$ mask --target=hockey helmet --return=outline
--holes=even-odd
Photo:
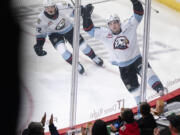
[[[116,14],[110,14],[109,16],[108,14],[107,20],[107,24],[108,24],[113,21],[119,21],[120,24],[120,19],[118,15]]]
[[[44,3],[43,3],[45,10],[46,13],[50,15],[55,15],[56,13],[57,12],[58,12],[56,5],[57,4],[53,1],[51,0],[44,0]]]
[[[54,1],[50,0],[44,0],[43,5],[44,7],[55,6],[56,4]]]

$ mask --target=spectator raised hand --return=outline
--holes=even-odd
[[[45,125],[46,119],[46,113],[45,111],[43,118],[42,116],[41,122],[44,128]]]

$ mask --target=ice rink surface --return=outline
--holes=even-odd
[[[54,122],[58,129],[64,128],[69,126],[70,106],[71,76],[72,67],[64,61],[60,54],[56,51],[50,43],[49,38],[46,41],[43,49],[47,51],[47,55],[43,57],[37,57],[33,49],[33,45],[35,44],[35,30],[34,26],[36,21],[36,18],[40,10],[38,6],[28,6],[25,8],[19,8],[18,13],[20,17],[20,22],[22,27],[21,40],[21,45],[19,57],[21,61],[20,75],[21,81],[21,90],[22,94],[21,101],[21,108],[19,120],[18,130],[24,129],[30,121],[40,121],[45,111],[47,114],[47,121],[52,113],[54,116]],[[119,69],[108,62],[108,55],[103,45],[99,42],[89,37],[81,28],[81,33],[85,38],[87,43],[95,50],[96,54],[103,58],[105,64],[105,68],[98,67],[88,58],[80,52],[80,61],[84,66],[87,75],[85,76],[79,75],[78,78],[77,123],[78,124],[104,117],[113,114],[118,113],[121,106],[117,101],[123,99],[125,100],[125,107],[135,107],[136,105],[135,101],[130,93],[126,89],[120,78]],[[149,57],[149,62],[155,72],[170,92],[180,87],[180,36],[180,13],[177,12],[169,8],[154,1],[152,1],[152,6],[160,11],[158,14],[153,11],[151,13],[150,40]],[[122,21],[128,19],[133,14],[132,5],[130,0],[112,0],[114,1],[96,4],[93,13],[93,21],[96,26],[106,26],[105,20],[107,14],[114,13],[118,14]],[[138,37],[138,42],[142,50],[144,18],[137,29]],[[155,92],[148,87],[147,96],[148,102],[157,97]],[[67,45],[68,49],[72,51],[71,45]]]

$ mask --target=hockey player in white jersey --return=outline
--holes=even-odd
[[[36,28],[37,33],[36,35],[36,39],[37,43],[34,45],[34,49],[37,55],[39,56],[43,56],[47,54],[47,53],[44,49],[43,51],[43,46],[45,42],[46,36],[48,36],[52,44],[57,51],[59,51],[63,58],[70,64],[72,64],[72,55],[70,51],[68,51],[65,45],[65,40],[69,42],[72,47],[73,43],[73,24],[70,18],[71,14],[67,15],[70,8],[69,4],[56,4],[50,0],[45,0],[43,6],[44,4],[44,11],[42,11],[38,17]],[[99,66],[103,66],[103,60],[99,57],[98,57],[90,46],[86,44],[82,36],[80,34],[80,42],[79,40],[80,47],[79,47],[81,51]],[[83,74],[85,70],[84,70],[83,66],[79,63],[78,64],[78,70],[80,74]]]
[[[141,3],[137,0],[131,0],[133,6],[134,14],[126,21],[122,23],[121,24],[120,18],[116,15],[110,15],[108,19],[107,20],[107,27],[95,27],[93,23],[91,18],[91,14],[93,10],[93,6],[90,4],[86,5],[83,9],[83,15],[82,13],[83,21],[83,26],[84,30],[90,34],[90,35],[96,39],[101,41],[104,44],[108,51],[110,56],[110,60],[112,64],[117,66],[119,67],[120,75],[124,84],[130,93],[132,93],[138,105],[140,101],[140,85],[138,81],[138,75],[140,75],[141,77],[142,71],[142,58],[139,47],[138,47],[136,30],[143,17],[143,13],[144,11]],[[157,76],[153,71],[150,65],[148,65],[147,73],[148,81],[149,85],[157,92],[162,96],[164,92],[164,88],[160,80]]]

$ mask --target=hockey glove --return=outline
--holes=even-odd
[[[34,49],[37,55],[39,56],[43,56],[47,54],[47,52],[43,50],[43,46],[45,42],[45,38],[36,38],[36,42],[38,42],[34,45]]]
[[[34,47],[34,49],[37,55],[39,56],[43,56],[47,54],[47,52],[43,50],[42,46],[41,46],[37,44],[35,44]]]
[[[142,15],[144,14],[144,10],[142,5],[140,1],[136,0],[131,0],[131,1],[133,5],[133,9],[135,14]]]
[[[93,11],[94,7],[93,8],[92,4],[90,4],[86,5],[81,11],[82,11],[82,17],[88,19],[86,18],[91,18],[91,15]]]

